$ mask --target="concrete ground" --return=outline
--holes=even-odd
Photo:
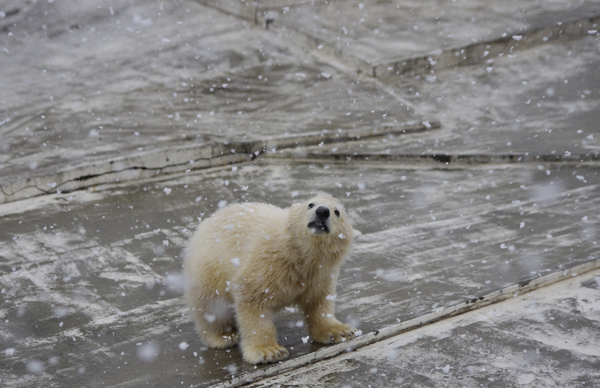
[[[0,251],[0,387],[236,386],[249,383],[259,386],[599,386],[599,362],[600,170],[600,1],[516,1],[501,5],[480,0],[435,1],[249,2],[183,0],[153,4],[141,0],[56,2],[9,0],[0,5]],[[200,344],[181,297],[181,251],[201,219],[213,213],[219,202],[264,201],[284,207],[323,190],[341,199],[359,232],[350,259],[341,269],[336,302],[337,317],[360,328],[363,334],[347,344],[324,346],[311,343],[299,313],[291,306],[276,319],[280,342],[290,350],[290,359],[274,365],[251,366],[243,362],[238,349],[210,350]]]
[[[388,387],[397,386],[420,387],[516,387],[520,386],[545,387],[597,387],[600,380],[599,324],[600,320],[600,271],[596,270],[495,305],[489,306],[384,340],[355,351],[252,384],[251,387]]]

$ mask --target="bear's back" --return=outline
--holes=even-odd
[[[287,209],[282,209],[273,205],[261,203],[244,203],[240,204],[233,204],[219,211],[206,221],[212,221],[212,228],[216,230],[220,229],[237,233],[242,232],[247,232],[251,235],[256,233],[265,234],[274,234],[283,230],[286,226],[289,214]]]
[[[215,261],[226,262],[237,258],[243,260],[246,255],[253,251],[258,244],[265,241],[281,241],[286,229],[289,214],[288,209],[282,209],[272,205],[260,203],[243,203],[230,205],[218,211],[200,224],[199,228],[192,238],[187,252],[189,257],[196,261],[207,263]]]

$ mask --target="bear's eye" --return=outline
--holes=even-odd
[[[340,215],[340,212],[337,210],[334,211],[334,212],[337,217],[341,216]]]
[[[308,209],[310,209],[314,207],[315,205],[312,203],[311,202],[308,206]]]

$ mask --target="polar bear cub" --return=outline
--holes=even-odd
[[[288,356],[288,350],[277,343],[276,330],[272,320],[276,312],[285,306],[298,305],[303,312],[310,334],[316,343],[336,343],[353,337],[357,329],[334,318],[334,298],[339,266],[349,253],[353,237],[353,230],[342,205],[329,196],[318,196],[304,203],[297,203],[286,209],[260,203],[246,203],[227,206],[202,222],[189,243],[184,264],[184,272],[186,279],[186,297],[199,334],[206,345],[215,348],[225,348],[240,342],[244,360],[253,364],[278,361]]]

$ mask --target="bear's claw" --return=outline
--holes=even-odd
[[[326,328],[320,331],[320,333],[316,333],[312,335],[315,342],[326,344],[344,342],[350,339],[354,338],[357,329],[349,325],[340,323]]]
[[[289,356],[288,350],[284,347],[279,345],[273,346],[262,346],[264,347],[256,346],[252,347],[249,349],[244,348],[243,351],[244,358],[247,362],[255,364],[264,363],[275,362],[283,359]]]

